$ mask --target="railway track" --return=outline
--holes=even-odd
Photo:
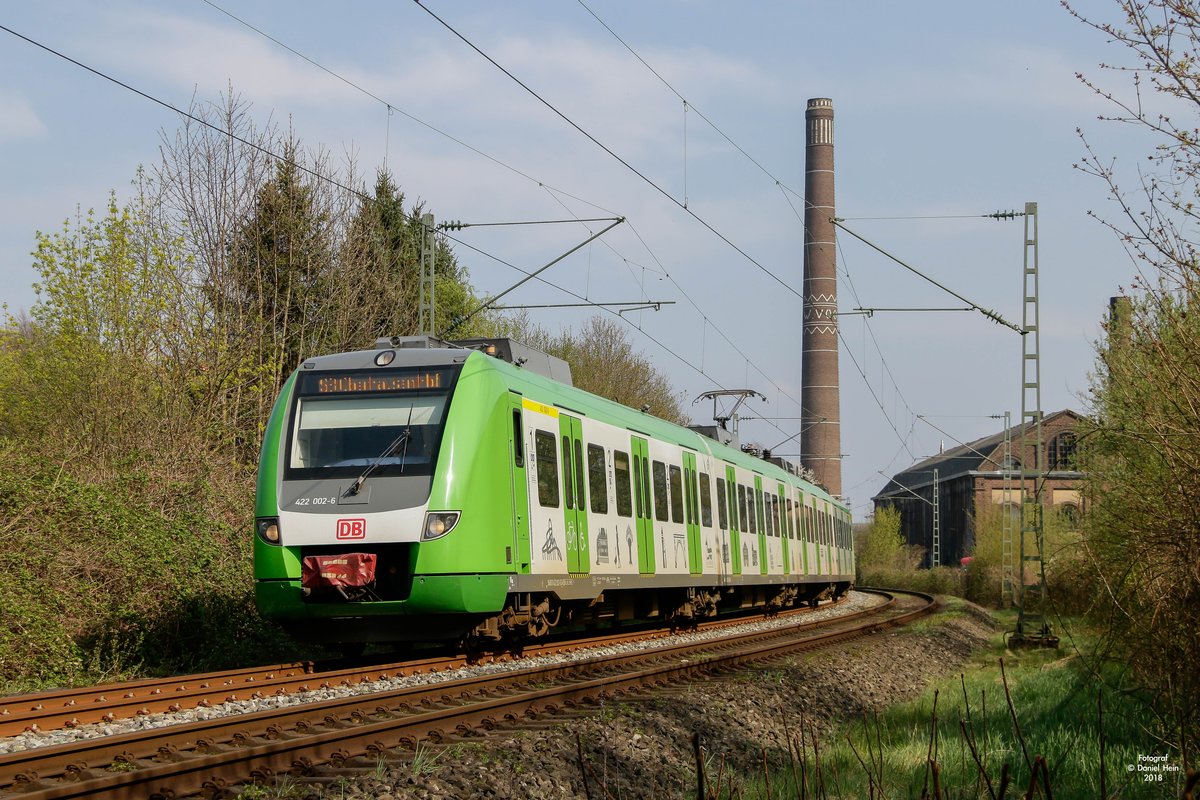
[[[479,654],[471,657],[455,654],[374,665],[358,665],[347,668],[320,668],[315,662],[299,662],[159,679],[150,679],[0,698],[0,739],[28,732],[40,732],[198,708],[341,686],[347,687],[414,675],[444,673],[472,664],[506,663],[517,657],[511,654]],[[653,641],[671,636],[669,631],[634,631],[528,646],[518,657],[525,659],[561,654],[633,641]],[[744,617],[701,622],[695,630],[711,631],[744,623]],[[802,617],[812,612],[806,608],[779,613],[778,618]]]
[[[130,798],[215,793],[228,786],[250,780],[264,780],[280,772],[305,772],[320,764],[342,765],[357,756],[377,756],[395,747],[412,749],[421,741],[440,742],[454,736],[525,724],[569,707],[582,706],[643,689],[682,682],[805,649],[825,646],[903,623],[934,610],[933,597],[916,595],[817,623],[801,623],[716,638],[677,637],[617,655],[596,656],[573,662],[523,668],[398,688],[215,719],[40,748],[0,756],[0,793],[30,800],[79,797]],[[430,663],[420,669],[442,669],[441,665]]]

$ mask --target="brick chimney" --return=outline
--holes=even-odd
[[[837,292],[835,228],[831,220],[835,213],[834,186],[833,107],[829,98],[809,99],[806,114],[805,237],[803,277],[802,385],[801,396],[802,410],[801,463],[816,474],[818,482],[833,496],[841,495],[840,397],[839,393]]]

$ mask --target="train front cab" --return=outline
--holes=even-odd
[[[395,407],[403,392],[347,392],[336,399],[360,418],[378,417],[381,408],[392,406],[391,418],[362,433],[364,454],[343,453],[342,466],[293,469],[302,433],[312,442],[322,416],[340,426],[350,424],[336,419],[337,402],[319,403],[313,392],[314,378],[301,372],[287,385],[270,417],[260,467],[256,512],[259,535],[255,538],[256,598],[262,615],[280,621],[297,639],[320,642],[452,639],[501,610],[522,544],[518,537],[525,506],[523,470],[515,428],[519,422],[520,396],[509,392],[483,355],[456,352],[463,365],[446,391],[441,417],[426,419],[427,470],[415,469],[412,451],[390,455],[368,472],[372,464],[412,417],[396,419]],[[376,581],[362,592],[310,591],[301,583],[305,557],[371,554],[376,560]],[[358,498],[345,493],[366,472]],[[275,523],[279,544],[267,540],[264,529]],[[354,427],[342,427],[341,440],[353,441]],[[347,373],[339,361],[339,369],[321,372],[327,377]],[[434,523],[439,516],[451,524],[440,530]],[[306,401],[312,412],[310,421],[304,418]],[[334,500],[313,506],[315,497]]]

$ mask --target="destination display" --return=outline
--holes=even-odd
[[[324,374],[312,374],[303,376],[302,393],[308,395],[332,395],[358,393],[426,391],[444,389],[449,385],[447,370],[424,370],[416,372],[390,373],[373,372]]]

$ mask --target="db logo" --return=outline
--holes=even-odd
[[[336,520],[336,538],[340,540],[351,539],[361,539],[365,537],[365,530],[366,522],[365,518],[348,518]]]

